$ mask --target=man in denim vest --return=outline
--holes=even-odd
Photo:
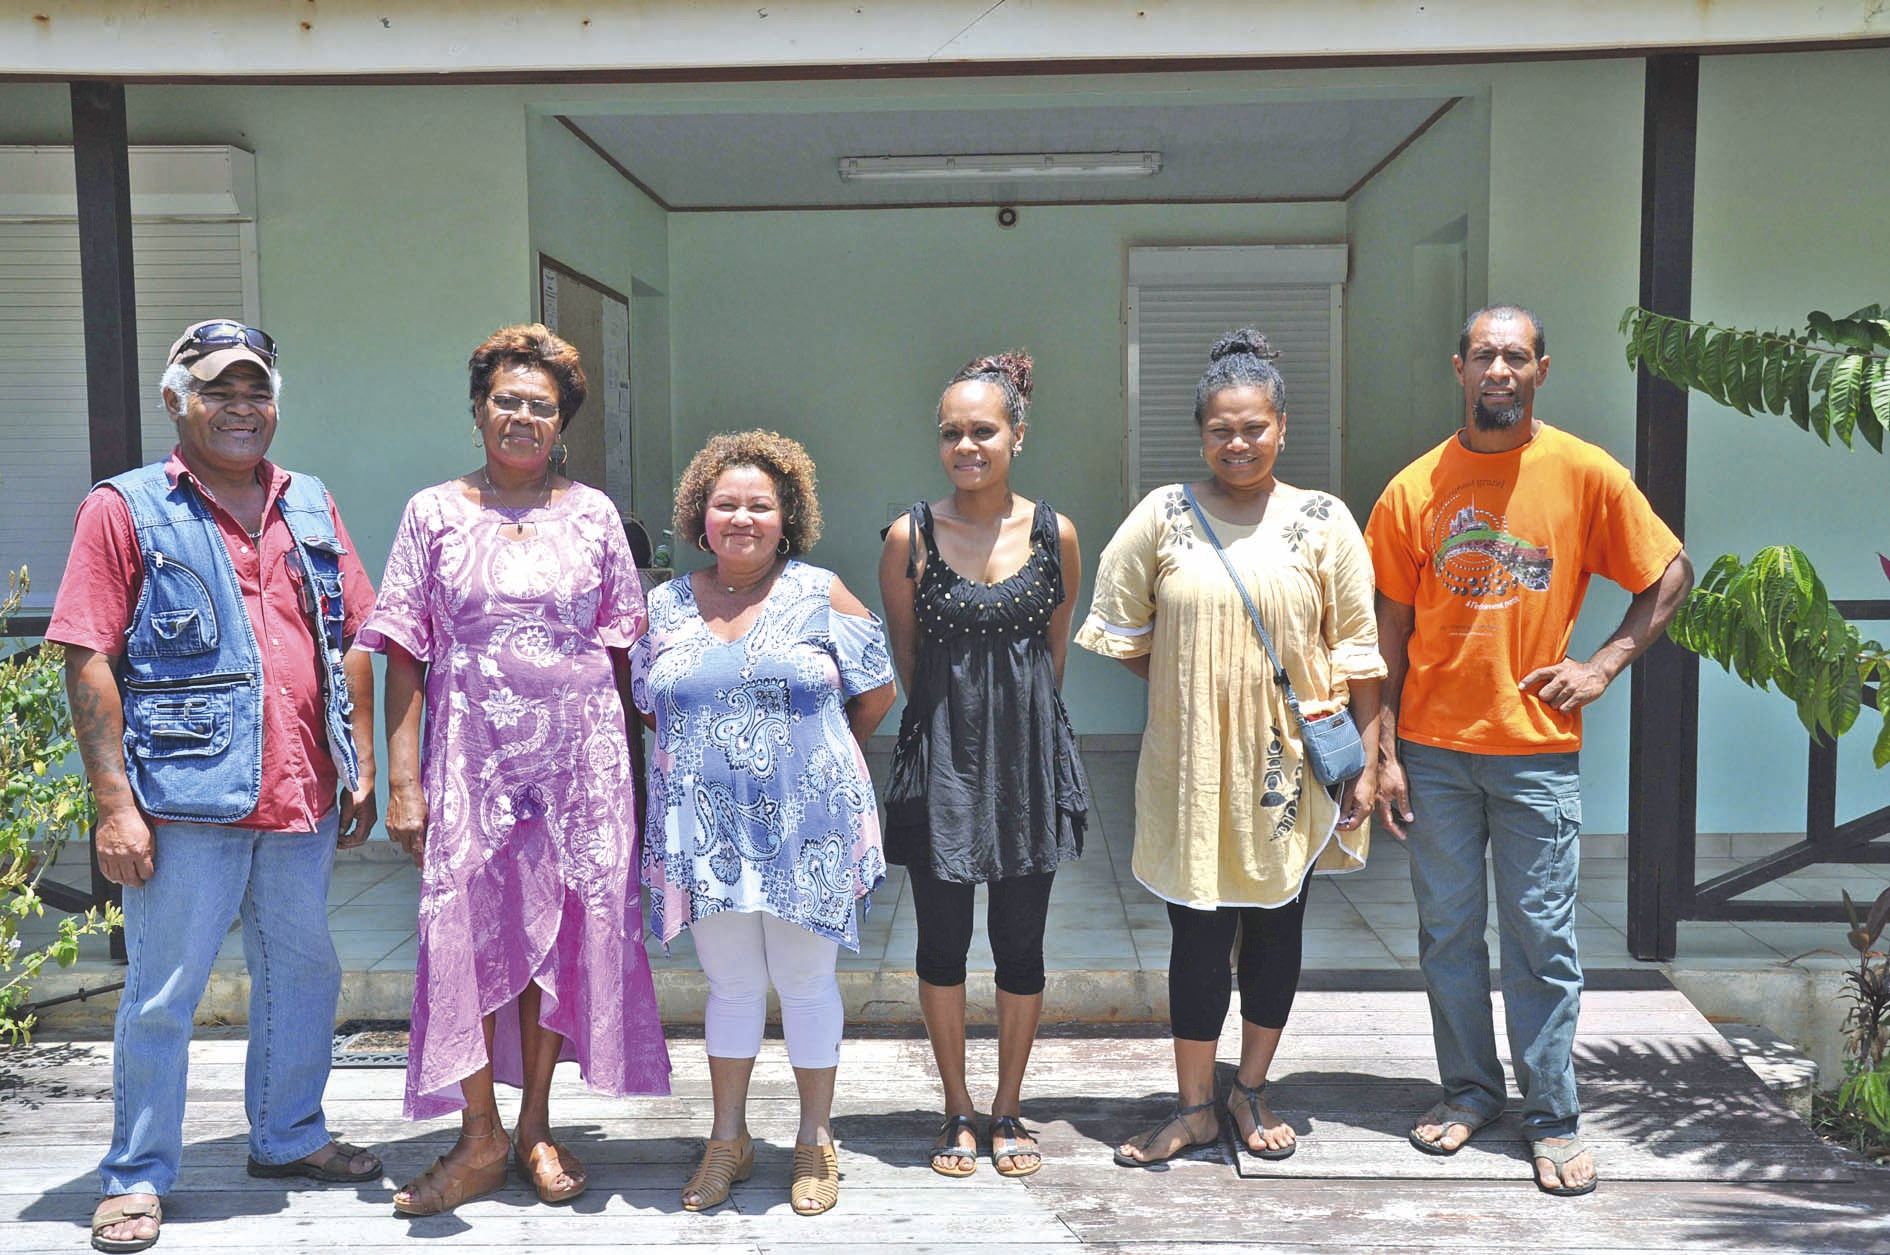
[[[313,477],[284,471],[264,459],[277,425],[276,344],[265,334],[230,319],[193,324],[171,348],[161,394],[178,433],[171,457],[96,485],[82,505],[47,638],[65,645],[67,687],[87,776],[99,805],[95,844],[103,873],[123,886],[128,973],[115,1028],[114,1139],[99,1169],[104,1200],[94,1215],[93,1246],[104,1251],[139,1251],[157,1241],[161,1197],[175,1185],[181,1153],[187,1055],[194,1013],[232,919],[240,917],[251,990],[245,1092],[251,1175],[352,1183],[380,1177],[378,1158],[330,1138],[321,1109],[341,974],[328,929],[326,897],[336,849],[363,843],[376,820],[370,665],[347,644],[372,607],[373,591],[324,486]]]

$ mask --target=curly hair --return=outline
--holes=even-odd
[[[1218,339],[1210,350],[1210,364],[1197,384],[1193,419],[1199,427],[1203,424],[1207,404],[1213,396],[1223,390],[1251,386],[1263,389],[1274,409],[1283,415],[1286,408],[1286,393],[1283,377],[1273,363],[1281,355],[1270,344],[1266,336],[1253,328],[1241,328],[1227,333]]]
[[[1008,420],[1014,427],[1026,422],[1033,384],[1034,363],[1027,350],[1016,349],[974,358],[963,366],[946,385],[946,392],[961,382],[974,381],[987,383],[999,388],[1004,397]],[[937,410],[938,418],[942,421],[943,393]]]
[[[673,518],[675,533],[683,543],[696,546],[703,535],[709,494],[718,478],[731,467],[752,467],[765,472],[774,483],[782,513],[783,532],[792,556],[804,554],[817,543],[823,526],[816,493],[816,470],[811,458],[802,444],[775,431],[757,430],[717,434],[690,460],[679,482]]]
[[[520,365],[542,369],[550,375],[558,390],[561,432],[581,407],[587,395],[588,387],[578,351],[540,322],[503,327],[493,333],[475,349],[469,361],[470,397],[476,416],[478,407],[491,393],[494,376],[502,366]]]

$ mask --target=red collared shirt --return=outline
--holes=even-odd
[[[314,629],[301,610],[301,574],[290,529],[275,506],[290,476],[265,459],[258,468],[268,487],[260,543],[253,542],[245,528],[202,487],[174,449],[164,468],[172,485],[187,476],[210,507],[228,551],[260,653],[263,678],[263,773],[257,809],[231,826],[287,832],[310,832],[335,804],[339,774],[327,746]],[[115,656],[122,653],[141,590],[144,571],[129,506],[117,491],[101,487],[89,493],[78,510],[73,545],[45,638]],[[334,527],[346,554],[341,560],[346,635],[351,638],[372,611],[375,593],[331,498]]]

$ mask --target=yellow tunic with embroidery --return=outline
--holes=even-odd
[[[1223,906],[1280,907],[1295,898],[1311,863],[1321,872],[1355,871],[1365,863],[1370,831],[1333,832],[1336,804],[1302,766],[1301,734],[1237,590],[1190,509],[1180,485],[1169,485],[1144,498],[1121,525],[1100,558],[1091,608],[1075,643],[1110,658],[1150,655],[1148,709],[1136,779],[1133,872],[1142,885],[1166,900],[1201,909]],[[1347,705],[1348,681],[1383,677],[1387,671],[1378,651],[1370,561],[1357,524],[1342,500],[1278,483],[1259,525],[1233,524],[1209,512],[1209,519],[1267,626],[1308,719]]]

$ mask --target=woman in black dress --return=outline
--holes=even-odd
[[[879,576],[896,667],[907,694],[887,801],[886,856],[908,869],[918,925],[917,969],[921,1007],[941,1078],[946,1118],[930,1156],[935,1172],[959,1178],[975,1171],[978,1142],[965,1067],[965,968],[977,885],[988,886],[987,929],[995,961],[999,1031],[999,1079],[988,1128],[993,1165],[1002,1176],[1027,1176],[1042,1166],[1036,1142],[1019,1118],[1022,1083],[1042,1007],[1044,925],[1056,865],[1081,853],[1089,792],[1059,690],[1081,568],[1075,529],[1046,504],[1013,494],[1008,475],[1024,444],[1032,361],[1018,352],[977,358],[954,375],[937,411],[939,454],[954,491],[935,503],[920,501],[887,529]]]

